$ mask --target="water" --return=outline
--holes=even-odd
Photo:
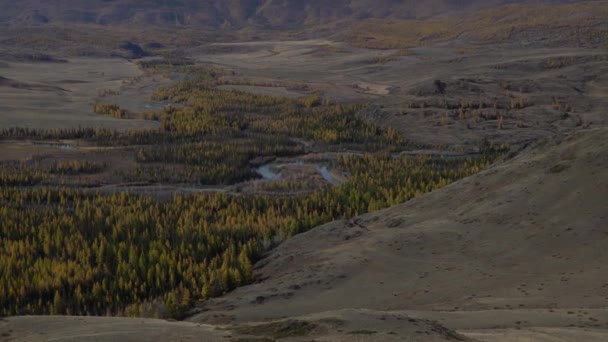
[[[144,104],[144,108],[147,109],[162,109],[166,107],[168,105],[162,102],[145,102]]]
[[[264,165],[257,168],[256,171],[263,179],[272,181],[281,179],[281,174],[276,173],[271,170],[271,165],[273,164],[266,164],[268,165]]]
[[[56,144],[44,143],[40,143],[34,142],[33,145],[35,146],[42,147],[55,148],[63,150],[68,150],[72,151],[74,150],[78,150],[78,147],[65,144]]]
[[[142,92],[145,94],[151,94],[155,91],[161,86],[157,84],[155,84],[153,85],[147,86],[142,88]]]
[[[339,185],[339,181],[335,179],[329,170],[327,166],[317,166],[317,169],[322,177],[329,183],[333,185]]]
[[[271,170],[274,167],[283,167],[289,165],[301,165],[305,164],[301,161],[287,164],[268,164],[258,167],[256,171],[264,180],[273,181],[280,180],[282,177],[282,175]],[[333,185],[339,185],[340,182],[334,178],[327,166],[323,165],[317,165],[316,169],[323,178],[329,183]]]

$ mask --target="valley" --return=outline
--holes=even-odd
[[[551,4],[470,3],[471,11],[440,0],[434,10],[403,2],[385,13],[354,19],[364,3],[336,3],[319,17],[315,4],[302,5],[302,16],[279,11],[272,0],[253,13],[216,6],[212,15],[194,7],[188,18],[177,5],[149,5],[147,14],[123,3],[124,17],[114,18],[116,3],[76,5],[74,13],[89,12],[77,25],[61,9],[39,8],[48,23],[33,23],[30,9],[15,9],[27,14],[7,20],[0,16],[0,93],[0,341],[135,341],[144,340],[217,341],[605,341],[608,335],[608,284],[604,284],[608,186],[606,156],[608,77],[604,9],[600,1]],[[168,7],[180,27],[165,27]],[[149,21],[156,23],[154,34],[144,33]],[[551,18],[563,14],[563,25],[556,25]],[[42,47],[48,34],[56,39]],[[487,28],[488,17],[498,24]]]

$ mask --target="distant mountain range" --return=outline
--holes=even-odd
[[[13,26],[84,24],[146,26],[190,26],[214,29],[237,29],[247,27],[270,29],[299,29],[310,26],[346,21],[377,18],[406,19],[426,18],[469,11],[511,3],[555,3],[574,2],[563,0],[323,0],[19,0],[0,0],[0,24]]]

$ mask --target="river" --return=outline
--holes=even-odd
[[[275,168],[279,168],[291,165],[305,165],[300,161],[295,163],[280,164],[272,163],[263,165],[257,168],[256,171],[264,180],[273,181],[279,180],[283,177],[280,172],[278,173],[272,170]],[[323,178],[324,180],[333,185],[339,185],[340,181],[335,178],[332,174],[327,165],[313,164],[309,164],[315,166],[315,168]]]

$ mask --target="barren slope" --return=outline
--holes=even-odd
[[[26,342],[47,341],[98,341],[119,342],[142,341],[190,341],[219,342],[223,341],[238,342],[301,341],[322,340],[335,342],[344,341],[409,341],[416,342],[473,341],[432,321],[412,318],[400,313],[389,314],[364,310],[344,310],[337,312],[321,313],[271,322],[252,323],[224,326],[220,326],[183,322],[170,322],[159,320],[98,317],[12,317],[5,320],[0,319],[0,341],[22,341]]]
[[[15,25],[71,24],[76,23],[150,25],[191,25],[215,28],[238,28],[248,26],[270,28],[301,28],[305,26],[347,19],[374,18],[412,18],[425,17],[457,11],[463,11],[495,6],[510,2],[529,3],[559,3],[565,0],[429,0],[421,1],[405,0],[401,1],[385,0],[334,0],[330,1],[316,0],[202,0],[163,1],[153,0],[106,0],[102,1],[64,0],[40,1],[24,0],[17,2],[5,0],[0,0],[0,23],[10,23]]]
[[[598,340],[608,338],[608,317],[605,310],[608,305],[608,283],[605,276],[608,266],[608,252],[605,248],[608,237],[608,144],[608,129],[603,128],[577,132],[528,150],[477,175],[402,205],[349,222],[341,221],[322,226],[285,242],[258,266],[259,283],[239,289],[223,298],[212,300],[200,308],[202,312],[190,320],[197,322],[232,321],[238,322],[263,320],[350,308],[364,308],[385,311],[406,311],[420,317],[439,319],[449,328],[471,330],[489,340],[502,334],[507,338],[523,332],[516,330],[494,330],[525,327],[530,336],[543,327],[556,328],[551,333],[561,336],[573,335]]]

